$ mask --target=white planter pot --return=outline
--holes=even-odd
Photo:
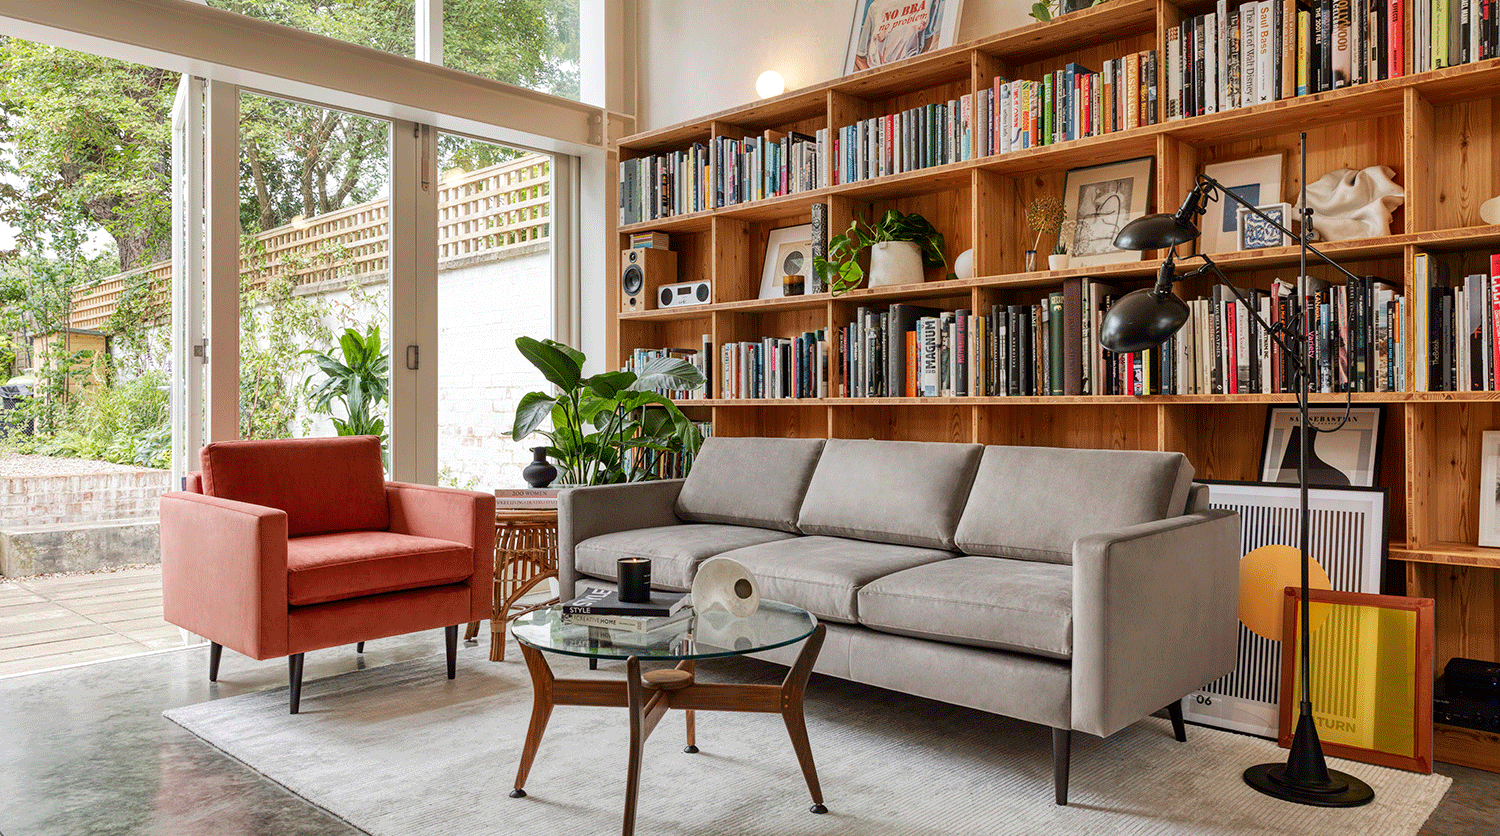
[[[1049,268],[1054,271],[1068,268],[1069,256],[1065,253],[1061,254],[1049,254],[1048,259]]]
[[[911,284],[924,282],[924,277],[920,249],[915,242],[881,242],[871,246],[869,287],[874,287]]]

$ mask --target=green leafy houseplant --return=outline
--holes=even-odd
[[[1029,15],[1039,21],[1046,22],[1069,11],[1076,11],[1077,8],[1068,8],[1067,0],[1044,0],[1033,4]],[[1100,5],[1107,0],[1094,0],[1088,6],[1091,7]]]
[[[699,429],[659,389],[687,389],[703,384],[703,375],[691,364],[679,358],[652,359],[640,372],[610,371],[583,377],[584,353],[564,344],[522,336],[516,339],[517,350],[558,389],[558,393],[528,392],[517,406],[511,437],[518,442],[536,432],[548,440],[547,453],[559,471],[558,483],[573,485],[601,485],[654,479],[656,462],[666,453],[696,453],[703,440]],[[552,429],[541,428],[550,417]]]
[[[389,357],[378,325],[371,325],[364,334],[353,328],[346,328],[339,340],[340,359],[311,349],[300,352],[312,357],[323,377],[317,381],[317,372],[309,376],[304,384],[308,389],[309,402],[315,411],[330,416],[339,436],[374,435],[381,439],[383,448],[386,441],[385,422],[378,407],[388,399],[388,375]],[[345,417],[341,419],[333,412],[334,403],[342,404]]]
[[[873,226],[857,218],[852,221],[847,231],[829,239],[827,257],[815,258],[814,269],[828,278],[832,293],[838,295],[857,288],[864,279],[864,271],[858,260],[860,253],[878,243],[900,241],[916,243],[921,252],[923,265],[927,267],[947,266],[944,250],[944,236],[919,214],[905,214],[892,208]]]

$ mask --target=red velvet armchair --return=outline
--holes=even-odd
[[[291,714],[298,713],[305,651],[387,637],[438,627],[446,630],[448,678],[456,676],[457,626],[489,617],[491,611],[495,502],[490,494],[384,481],[379,439],[366,436],[210,443],[201,451],[201,473],[190,474],[185,491],[164,494],[160,511],[164,619],[211,640],[210,680],[216,680],[223,646],[257,659],[288,657]]]

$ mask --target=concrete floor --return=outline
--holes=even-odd
[[[75,836],[143,834],[154,836],[295,836],[361,833],[218,752],[160,715],[164,709],[285,685],[286,667],[283,660],[255,661],[226,651],[218,684],[207,682],[207,648],[199,647],[0,679],[0,832],[8,836]],[[1437,770],[1454,778],[1453,786],[1420,836],[1475,836],[1500,833],[1500,776],[1441,764]],[[434,676],[442,676],[441,631],[370,642],[362,658],[350,646],[307,654],[305,700],[317,700],[315,679],[413,658],[434,657]],[[508,782],[507,774],[453,776],[455,780]],[[487,643],[460,646],[460,653],[488,654]],[[520,665],[519,654],[511,654],[506,664]]]

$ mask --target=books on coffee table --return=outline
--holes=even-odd
[[[687,603],[686,593],[652,590],[650,600],[638,603],[620,601],[617,593],[612,590],[589,587],[578,597],[561,605],[564,615],[599,615],[630,616],[650,618],[663,618],[677,614]]]
[[[663,617],[649,617],[618,615],[586,614],[571,614],[565,613],[560,617],[563,624],[600,628],[635,633],[644,633],[682,625],[692,617],[692,609],[686,606],[674,615]]]

